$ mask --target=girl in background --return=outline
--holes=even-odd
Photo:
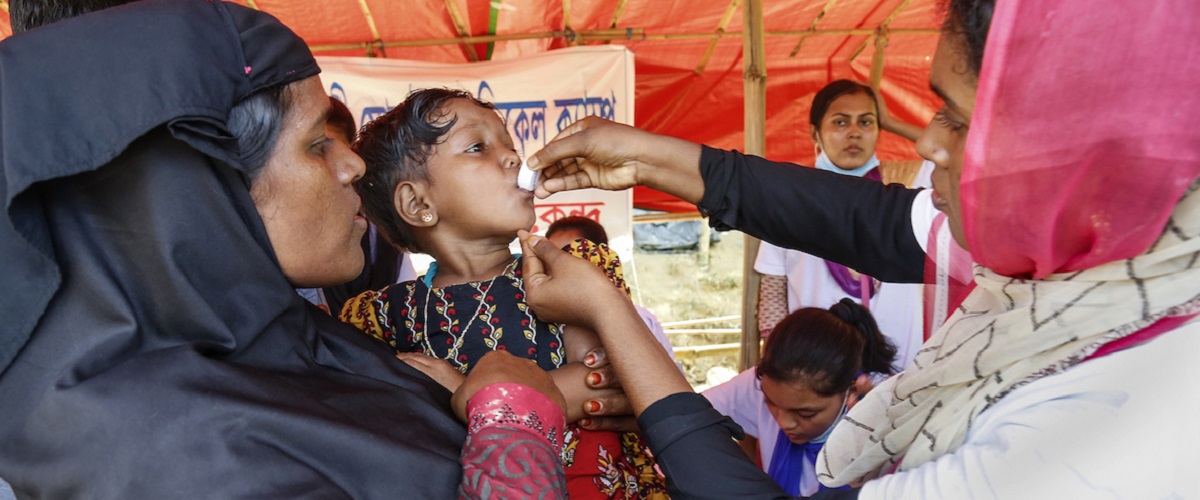
[[[896,347],[899,353],[897,364],[903,370],[922,341],[921,288],[917,285],[901,283],[884,283],[844,265],[797,250],[792,250],[764,242],[760,245],[754,269],[762,275],[758,303],[758,322],[761,335],[766,338],[778,322],[789,313],[803,307],[827,308],[845,298],[851,298],[868,306],[879,320],[880,328]],[[883,170],[875,153],[881,128],[903,135],[905,124],[889,118],[876,93],[868,86],[849,80],[841,79],[829,83],[814,96],[810,112],[810,134],[816,153],[815,168],[848,176],[861,177],[878,182],[884,181]],[[915,183],[928,188],[928,175],[918,175]],[[931,204],[927,204],[927,213],[936,213]]]
[[[746,370],[734,378],[703,393],[716,409],[736,421],[748,435],[758,439],[760,465],[792,496],[808,496],[823,488],[817,481],[815,465],[817,455],[837,424],[860,396],[857,382],[870,378],[878,380],[893,374],[896,349],[879,330],[874,319],[866,309],[850,299],[843,299],[828,309],[801,308],[784,318],[766,342],[762,358],[754,370]]]

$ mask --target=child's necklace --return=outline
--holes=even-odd
[[[498,278],[512,273],[520,259],[516,258],[498,275],[493,277],[486,288],[482,287],[477,288],[480,294],[480,298],[466,326],[461,330],[457,336],[450,332],[448,325],[447,330],[455,340],[452,348],[448,348],[446,354],[441,358],[457,364],[457,360],[453,359],[453,354],[461,348],[467,332],[480,314],[480,310],[486,307],[487,292],[490,291]],[[428,329],[430,321],[429,308],[432,303],[433,288],[432,284],[432,275],[435,269],[431,269],[430,275],[426,278],[427,290],[424,309],[425,315],[425,321],[422,328],[426,353],[431,356],[436,356],[431,344]],[[436,304],[433,309],[436,313]]]

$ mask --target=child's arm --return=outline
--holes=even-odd
[[[418,352],[404,352],[396,354],[397,358],[433,379],[452,393],[458,390],[466,377],[447,361]]]
[[[562,329],[563,345],[567,362],[583,362],[586,355],[596,348],[602,346],[599,338],[595,332],[585,327],[573,325],[563,325]]]
[[[603,271],[613,285],[628,295],[629,290],[623,279],[623,273],[619,256],[602,243],[595,243],[582,238],[575,240],[564,250],[573,256],[589,261]],[[585,327],[574,325],[564,325],[563,330],[563,342],[567,362],[583,361],[583,357],[597,347],[601,346],[600,340],[595,332]]]
[[[563,341],[567,362],[559,368],[549,372],[567,402],[566,411],[567,422],[575,423],[583,419],[589,419],[594,415],[620,415],[630,413],[625,409],[628,403],[619,387],[610,380],[603,379],[612,375],[600,375],[598,371],[594,372],[589,366],[595,366],[596,362],[590,363],[584,359],[601,345],[598,335],[592,330],[579,326],[565,326],[563,332]],[[637,430],[627,422],[621,422],[633,430]]]

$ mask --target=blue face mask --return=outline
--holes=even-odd
[[[812,444],[821,444],[825,442],[839,422],[845,417],[848,412],[848,401],[849,391],[846,392],[839,414],[825,431],[819,436],[809,441]]]
[[[879,166],[880,162],[874,154],[870,157],[864,165],[858,168],[851,170],[846,170],[839,167],[833,163],[826,153],[823,147],[817,147],[818,152],[817,154],[815,167],[822,170],[831,171],[836,173],[858,177],[862,177],[871,170]]]

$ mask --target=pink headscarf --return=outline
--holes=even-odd
[[[1039,278],[1055,273],[1087,269],[1103,263],[1129,258],[1145,252],[1161,233],[1183,192],[1200,173],[1200,86],[1194,67],[1200,60],[1200,16],[1194,0],[1171,0],[1154,2],[1026,1],[996,9],[978,87],[974,119],[967,142],[961,186],[964,231],[974,260],[1002,275]]]

